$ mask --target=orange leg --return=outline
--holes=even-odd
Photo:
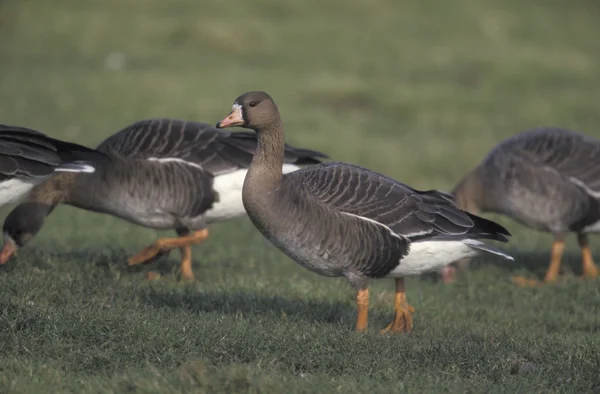
[[[146,263],[163,254],[167,253],[176,248],[180,248],[182,256],[181,265],[181,269],[182,277],[186,279],[193,279],[193,274],[191,266],[191,245],[199,244],[208,237],[208,229],[204,229],[195,232],[190,235],[187,235],[176,238],[159,238],[154,244],[144,248],[138,253],[128,259],[128,265],[132,266],[137,264]]]
[[[407,303],[403,278],[396,279],[395,310],[395,315],[394,319],[385,329],[381,331],[382,334],[387,333],[393,333],[410,332],[412,329],[412,314],[416,311],[413,307]]]
[[[181,278],[185,280],[194,280],[194,275],[192,269],[192,259],[191,246],[188,245],[180,248],[182,258],[181,263]]]
[[[445,267],[441,271],[441,278],[444,284],[449,284],[455,282],[461,272],[465,271],[471,260],[470,258],[466,258]]]
[[[585,277],[593,278],[599,275],[598,269],[594,262],[588,242],[587,235],[585,234],[578,234],[578,240],[582,253],[583,275]]]
[[[544,279],[544,283],[551,283],[556,281],[558,277],[563,253],[564,251],[564,238],[561,236],[557,236],[554,241],[552,247],[550,264],[547,271]],[[515,277],[513,280],[516,284],[525,287],[532,287],[537,286],[541,284],[538,280],[530,280],[523,277]]]
[[[146,279],[150,281],[156,280],[160,279],[161,275],[162,274],[153,271],[149,271],[146,275]]]
[[[564,250],[564,240],[560,239],[562,240],[557,240],[553,243],[552,247],[551,262],[544,279],[544,282],[553,282],[557,280],[559,274],[559,270],[561,263],[562,257]]]
[[[456,275],[457,270],[456,267],[450,265],[445,267],[441,270],[441,276],[443,283],[448,284],[453,283],[456,279],[457,273]]]
[[[356,300],[357,304],[358,313],[356,327],[356,331],[362,332],[367,330],[368,324],[368,315],[369,295],[369,291],[367,287],[358,291]]]

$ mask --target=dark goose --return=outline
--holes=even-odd
[[[540,128],[528,130],[513,136],[498,144],[479,165],[462,179],[453,191],[458,206],[472,213],[489,212],[504,214],[529,227],[554,234],[549,268],[543,281],[547,283],[557,281],[564,247],[564,240],[567,233],[576,232],[582,253],[583,273],[585,277],[596,277],[599,271],[593,261],[586,234],[600,231],[600,140],[575,132],[558,128]],[[518,277],[514,280],[521,285],[538,285],[537,281]]]
[[[176,229],[178,238],[161,238],[129,259],[128,264],[133,265],[148,262],[178,247],[182,251],[181,276],[185,279],[193,279],[191,246],[201,242],[208,237],[207,224],[245,215],[241,197],[243,181],[257,145],[257,138],[254,132],[231,132],[219,130],[207,124],[169,119],[139,121],[114,134],[96,148],[110,158],[90,176],[75,174],[61,174],[34,188],[27,199],[10,213],[4,224],[4,245],[0,263],[4,263],[17,248],[22,246],[40,230],[47,215],[59,204],[67,204],[92,211],[111,214],[139,225],[155,229]],[[318,163],[325,155],[318,152],[286,145],[281,170],[285,172],[296,171],[300,166]]]
[[[413,309],[406,301],[403,277],[439,269],[462,258],[474,256],[481,252],[489,252],[512,260],[508,255],[483,243],[479,239],[489,239],[507,242],[509,232],[494,222],[472,215],[457,208],[452,201],[452,196],[438,191],[419,191],[388,177],[360,167],[344,163],[323,163],[286,174],[281,171],[285,149],[283,126],[277,107],[269,95],[263,92],[249,92],[237,98],[229,115],[219,123],[219,127],[243,126],[255,130],[258,135],[258,148],[244,182],[242,200],[250,218],[262,234],[291,258],[308,269],[325,276],[345,276],[358,291],[357,296],[358,315],[356,330],[367,329],[368,299],[368,280],[374,278],[392,277],[396,279],[395,318],[384,331],[389,332],[411,331]]]

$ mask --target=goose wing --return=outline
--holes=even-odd
[[[13,176],[32,177],[44,177],[53,173],[56,168],[66,163],[88,162],[92,164],[105,159],[104,155],[96,151],[80,145],[53,139],[38,131],[22,127],[4,125],[0,125],[0,174],[6,179]]]
[[[137,122],[123,129],[107,139],[98,146],[98,150],[109,153],[114,153],[127,157],[165,161],[176,161],[190,163],[213,175],[218,175],[249,167],[257,145],[256,132],[234,132],[219,130],[209,124],[172,119],[151,119]],[[317,163],[326,156],[319,152],[296,148],[286,145],[285,163],[306,164],[312,164]]]
[[[308,167],[284,176],[284,181],[290,182],[306,196],[335,211],[355,216],[388,228],[395,234],[412,242],[424,239],[439,238],[488,238],[507,242],[508,230],[493,222],[470,214],[461,210],[452,202],[452,195],[435,190],[419,191],[386,176],[360,167],[343,163],[325,163],[320,165]]]

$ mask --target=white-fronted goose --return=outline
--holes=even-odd
[[[453,191],[458,206],[472,213],[493,212],[506,215],[531,228],[552,233],[554,237],[549,267],[543,282],[552,282],[557,279],[564,247],[564,239],[567,232],[576,232],[582,253],[583,273],[585,277],[596,277],[599,271],[593,261],[586,234],[600,231],[600,140],[578,133],[558,128],[540,128],[528,130],[513,136],[498,144],[479,165],[462,179]],[[517,276],[516,282],[522,285],[534,285],[538,283]]]
[[[411,330],[413,309],[406,301],[403,278],[440,268],[463,257],[473,256],[482,250],[511,259],[508,255],[483,243],[479,239],[492,239],[506,242],[510,234],[497,223],[460,211],[451,200],[451,196],[435,190],[419,191],[388,177],[360,167],[344,163],[325,163],[309,167],[284,175],[281,170],[285,146],[282,122],[277,107],[269,95],[263,92],[249,92],[236,99],[230,114],[216,126],[221,127],[241,126],[255,130],[258,135],[258,148],[249,169],[243,186],[242,199],[251,220],[264,236],[291,258],[306,268],[325,276],[336,277],[345,276],[357,290],[358,314],[356,328],[359,332],[367,328],[368,300],[368,281],[372,278],[392,277],[396,279],[395,318],[383,332],[402,332]]]
[[[179,238],[161,238],[128,260],[129,266],[146,262],[177,248],[182,252],[181,275],[184,279],[193,279],[191,250],[190,246],[202,242],[208,235],[207,224],[246,214],[241,199],[243,181],[257,145],[257,136],[251,132],[233,133],[219,130],[207,124],[169,119],[157,119],[137,122],[114,134],[96,148],[110,158],[91,175],[86,177],[75,174],[63,174],[35,187],[27,199],[10,213],[4,223],[4,244],[0,263],[5,263],[12,253],[32,238],[41,228],[45,219],[57,204],[67,204],[92,211],[110,214],[142,226],[157,229],[175,229]],[[325,155],[315,151],[300,149],[285,145],[285,156],[280,170],[287,172],[298,170],[299,166],[318,163]]]
[[[54,172],[79,172],[90,173],[94,172],[94,164],[105,158],[102,154],[92,149],[79,145],[54,139],[40,132],[23,127],[0,125],[0,207],[13,203],[22,197],[36,185],[49,178]]]

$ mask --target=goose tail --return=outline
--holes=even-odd
[[[505,259],[505,260],[514,261],[514,257],[513,257],[506,253],[494,247],[484,243],[476,239],[463,239],[462,241],[464,244],[474,249],[485,252],[493,254],[501,257]]]

